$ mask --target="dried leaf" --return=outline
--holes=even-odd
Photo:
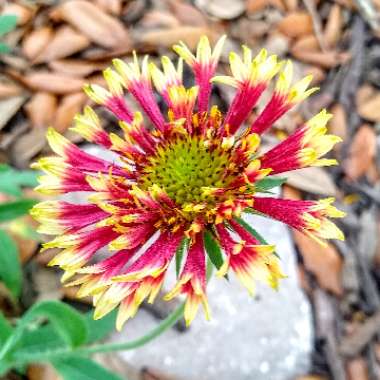
[[[115,15],[120,15],[122,10],[122,1],[120,0],[95,0],[96,4],[103,10],[108,13]]]
[[[79,30],[92,41],[106,48],[116,48],[122,45],[132,45],[127,31],[123,24],[117,19],[105,13],[94,4],[87,1],[79,0],[72,0],[59,5],[52,16],[64,20]]]
[[[329,196],[335,196],[337,192],[336,186],[331,178],[327,173],[325,169],[318,167],[312,167],[303,169],[286,173],[287,180],[287,184],[301,190],[312,193],[317,194]]]
[[[17,139],[11,150],[11,155],[16,166],[20,168],[25,168],[29,167],[30,162],[31,158],[40,152],[46,144],[45,136],[46,130],[42,128],[33,128],[28,133],[23,135]]]
[[[313,32],[313,27],[312,20],[310,16],[307,12],[301,11],[297,11],[295,12],[291,12],[286,15],[278,24],[278,29],[287,36],[292,38],[310,34],[314,33]]]
[[[16,15],[17,17],[17,25],[23,25],[27,23],[31,18],[33,14],[33,11],[28,7],[15,3],[7,3],[3,8],[1,15]]]
[[[292,12],[297,10],[299,5],[299,0],[283,0],[286,8],[288,11]]]
[[[23,79],[25,85],[36,91],[41,91],[50,92],[54,94],[65,94],[80,91],[84,84],[84,80],[65,75],[50,72],[46,71],[35,71],[25,75]]]
[[[180,22],[172,13],[159,10],[153,10],[146,13],[143,19],[141,20],[140,25],[143,29],[143,30],[148,29],[167,29],[176,28],[180,26]]]
[[[376,155],[376,135],[373,128],[366,124],[363,124],[359,129],[355,135],[353,139],[352,143],[350,147],[348,156],[344,162],[344,167],[346,175],[352,180],[356,180],[366,173],[368,168],[374,159]]]
[[[57,373],[55,369],[49,364],[33,364],[28,367],[27,373],[28,377],[29,380],[62,380],[62,379]]]
[[[87,99],[86,95],[82,92],[70,94],[63,97],[59,106],[56,113],[54,122],[52,124],[56,130],[62,133],[66,131],[71,125],[73,121],[75,114],[79,112],[83,106]]]
[[[195,5],[203,11],[217,18],[222,19],[228,20],[233,19],[243,14],[245,10],[245,0],[233,0],[235,1],[227,0],[195,0]]]
[[[55,34],[51,40],[46,47],[37,57],[34,61],[34,63],[40,63],[67,57],[84,49],[88,47],[90,43],[89,39],[69,26],[63,26],[58,28]]]
[[[329,132],[342,138],[342,140],[346,140],[347,136],[347,116],[344,108],[341,104],[337,103],[331,108],[331,112],[333,116],[328,126],[329,128]],[[339,151],[342,144],[338,144],[334,146],[334,150]]]
[[[326,24],[324,32],[324,40],[327,46],[331,48],[335,48],[337,44],[341,37],[343,25],[343,20],[341,8],[338,4],[333,4],[330,11]]]
[[[318,282],[321,287],[339,296],[343,294],[341,279],[342,263],[342,259],[338,252],[333,245],[330,244],[325,248],[315,241],[298,231],[293,231],[293,235],[297,246],[302,257],[306,269],[315,275]]]
[[[358,111],[359,115],[363,118],[367,120],[375,122],[379,122],[380,120],[380,92],[376,92],[375,94],[372,94],[367,98],[364,99],[359,97],[364,97],[364,96],[363,92],[360,96],[359,94]],[[368,94],[370,93],[366,94],[365,95],[370,95]]]
[[[149,47],[155,47],[153,48],[162,47],[169,48],[179,40],[181,40],[188,45],[190,49],[195,49],[199,40],[202,35],[208,35],[210,38],[212,35],[211,31],[208,29],[197,27],[185,26],[181,27],[164,30],[148,31],[144,33],[139,36],[139,43],[140,43]]]
[[[20,87],[12,83],[8,83],[0,82],[0,99],[3,99],[13,97],[21,94],[22,90]]]
[[[61,59],[63,60],[50,61],[48,65],[50,69],[56,72],[66,75],[74,77],[85,77],[91,74],[95,71],[101,70],[105,68],[105,65],[78,59]]]
[[[52,123],[57,107],[57,98],[53,94],[45,92],[39,92],[34,94],[30,101],[24,107],[27,115],[33,127],[48,127]]]
[[[48,26],[46,26],[36,29],[26,35],[22,43],[22,54],[30,60],[34,60],[46,47],[53,38],[53,32],[52,28]]]
[[[309,66],[305,68],[304,73],[305,77],[307,75],[312,75],[313,77],[311,84],[312,85],[316,85],[322,82],[326,77],[326,73],[324,70],[317,66]]]
[[[292,50],[313,51],[319,51],[320,49],[319,43],[315,35],[313,34],[309,34],[311,35],[302,36],[295,41],[292,46]]]
[[[248,0],[246,4],[246,11],[249,13],[255,13],[263,11],[269,4],[269,1],[267,0]]]
[[[348,380],[369,380],[369,378],[367,364],[366,360],[362,357],[357,357],[357,358],[349,360],[347,364],[347,372]]]
[[[205,17],[202,12],[201,12],[191,4],[183,2],[179,2],[175,0],[169,0],[169,6],[171,10],[177,19],[184,25],[196,26],[203,27],[207,27],[207,21]]]
[[[26,99],[26,96],[20,96],[12,97],[7,99],[1,100],[0,101],[0,131],[8,122],[16,113],[19,109],[24,103]]]
[[[311,64],[319,66],[323,68],[332,68],[345,63],[350,59],[350,54],[345,52],[341,53],[334,51],[321,52],[313,51],[307,51],[299,49],[300,50],[290,49],[293,56],[302,62]]]

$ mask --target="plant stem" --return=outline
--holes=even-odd
[[[133,349],[141,346],[151,341],[173,326],[183,315],[184,309],[184,304],[182,304],[158,325],[148,333],[141,337],[136,339],[129,342],[117,343],[95,345],[93,346],[80,348],[75,351],[81,354],[86,355],[103,352],[103,353],[107,352],[127,350]]]
[[[52,351],[35,353],[27,354],[29,353],[24,354],[16,359],[17,364],[27,364],[33,362],[46,362],[55,359],[59,359],[65,356],[80,355],[85,356],[97,353],[103,353],[135,349],[151,341],[163,333],[171,327],[183,316],[184,310],[184,303],[170,314],[154,328],[149,332],[141,337],[128,342],[103,344],[99,344],[81,347],[76,349],[68,348]]]

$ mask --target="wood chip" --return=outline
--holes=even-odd
[[[348,134],[347,131],[347,118],[346,113],[343,106],[342,105],[338,103],[333,106],[330,110],[333,116],[328,125],[329,131],[331,133],[338,136],[344,140],[346,139]],[[337,144],[336,147],[342,146],[341,145],[341,144]]]
[[[183,2],[179,2],[176,0],[169,0],[169,6],[171,10],[180,23],[184,25],[196,26],[203,27],[207,27],[207,20],[202,12],[201,12],[191,4]]]
[[[235,18],[243,14],[245,10],[245,1],[243,0],[195,0],[195,5],[202,10],[207,13],[219,19],[226,20],[230,20]]]
[[[311,64],[319,66],[323,68],[332,68],[345,63],[350,59],[349,53],[342,53],[334,51],[321,52],[313,51],[306,51],[299,49],[300,50],[291,49],[291,54],[296,58],[302,62]]]
[[[346,366],[347,370],[348,379],[346,380],[369,380],[368,368],[367,365],[366,361],[363,357],[359,357],[348,361],[348,362]]]
[[[13,161],[18,168],[28,168],[30,165],[30,160],[35,156],[43,149],[46,144],[45,134],[46,136],[46,130],[42,128],[33,128],[27,133],[18,138],[15,143],[12,147],[10,153]]]
[[[66,94],[80,91],[84,84],[84,79],[76,78],[65,75],[59,73],[55,73],[41,70],[42,71],[35,71],[25,75],[23,79],[24,84],[33,90],[40,91],[50,92],[54,94]]]
[[[103,10],[108,13],[115,15],[120,15],[122,10],[122,0],[96,0],[95,3]]]
[[[80,31],[92,41],[106,48],[116,48],[122,45],[131,45],[131,41],[127,30],[119,20],[107,14],[94,4],[87,1],[77,0],[73,0],[64,3],[58,6],[53,13],[53,17],[56,19],[62,19],[76,28]]]
[[[318,51],[320,50],[319,46],[319,42],[314,34],[309,34],[311,35],[302,36],[295,41],[292,46],[293,51],[294,50],[305,51]]]
[[[312,34],[313,32],[313,25],[312,20],[310,16],[307,12],[301,11],[291,12],[286,15],[278,24],[278,29],[283,33],[289,37],[293,38],[305,35]]]
[[[342,264],[342,259],[335,247],[329,243],[327,247],[322,247],[320,244],[298,231],[293,231],[295,242],[303,259],[304,264],[306,269],[315,275],[318,282],[322,288],[332,292],[337,296],[341,296],[343,293],[341,278]]]
[[[7,4],[6,3],[2,10],[1,15],[16,15],[17,17],[17,25],[23,25],[30,21],[31,17],[33,16],[33,12],[31,8],[24,6],[21,5],[14,2],[11,2]]]
[[[286,173],[287,180],[287,184],[301,190],[315,194],[330,196],[336,196],[337,192],[336,186],[331,178],[328,174],[325,169],[318,167],[310,167]]]
[[[139,36],[139,41],[137,41],[147,47],[152,47],[156,48],[158,47],[171,48],[171,46],[181,40],[190,47],[193,51],[196,47],[200,37],[203,35],[207,35],[213,39],[213,33],[208,29],[198,27],[185,26],[181,27],[163,30],[151,31],[147,31]]]
[[[62,380],[62,377],[58,375],[52,365],[48,364],[33,364],[28,367],[27,371],[27,375],[29,380]]]
[[[356,328],[353,334],[343,337],[340,344],[339,350],[341,354],[347,357],[354,357],[360,353],[364,348],[378,332],[380,328],[380,312],[377,312],[376,314],[366,319],[364,323]]]
[[[366,99],[359,99],[358,108],[358,112],[361,117],[367,120],[375,122],[379,122],[380,120],[380,92],[376,92],[375,94],[369,94],[364,98]],[[364,95],[363,93],[362,95],[358,95],[363,97]]]
[[[0,99],[3,99],[13,97],[21,94],[22,90],[20,87],[12,83],[6,83],[0,82]]]
[[[37,57],[34,61],[34,63],[38,63],[47,62],[58,59],[67,57],[80,51],[88,47],[90,43],[89,39],[69,26],[63,26],[58,28],[51,40],[46,47]]]
[[[342,34],[343,24],[343,18],[341,8],[338,4],[333,4],[330,11],[326,24],[324,32],[324,40],[328,48],[335,48],[340,39]]]
[[[57,107],[57,98],[53,94],[45,92],[37,92],[25,106],[24,108],[29,119],[31,123],[34,128],[39,127],[48,127],[52,122],[54,118]]]
[[[367,169],[376,156],[376,135],[373,128],[366,124],[363,124],[359,129],[355,135],[350,146],[349,153],[347,158],[343,164],[345,171],[346,175],[353,181],[358,179],[366,173]]]
[[[1,100],[0,101],[0,131],[8,122],[16,113],[24,103],[26,101],[27,97],[23,95],[13,97]]]
[[[22,54],[30,60],[34,60],[47,46],[53,37],[53,32],[52,28],[48,26],[45,26],[34,30],[26,35],[22,43]]]
[[[74,77],[78,77],[80,78],[85,77],[91,74],[95,71],[101,70],[105,68],[105,65],[78,59],[61,59],[63,60],[50,61],[48,65],[50,69],[56,72],[66,75]]]
[[[56,130],[62,133],[66,131],[72,124],[74,116],[80,111],[87,99],[87,96],[82,92],[70,94],[63,97],[59,106],[56,113],[54,122],[52,124]]]

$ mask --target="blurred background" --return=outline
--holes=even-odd
[[[28,167],[36,158],[50,153],[45,140],[46,127],[52,126],[72,141],[81,145],[83,141],[69,130],[74,115],[90,102],[81,90],[85,83],[105,84],[101,71],[108,66],[114,57],[129,58],[134,50],[158,62],[162,53],[174,57],[170,47],[180,39],[193,48],[204,33],[214,42],[222,33],[228,36],[218,73],[228,73],[228,50],[240,51],[241,44],[246,44],[257,53],[262,48],[294,62],[295,80],[311,73],[320,91],[280,119],[263,139],[264,149],[283,139],[299,125],[323,108],[327,108],[334,116],[329,125],[330,132],[343,138],[343,143],[337,145],[332,155],[340,161],[340,166],[329,168],[312,168],[288,174],[288,182],[281,190],[286,198],[313,199],[334,195],[340,208],[349,214],[339,223],[346,235],[346,242],[333,242],[324,248],[302,235],[275,223],[255,219],[249,220],[277,249],[288,277],[278,293],[259,287],[257,295],[253,300],[232,279],[230,285],[214,279],[209,286],[213,320],[207,323],[201,314],[188,331],[180,323],[151,344],[135,351],[96,356],[95,360],[124,379],[139,380],[309,380],[344,379],[355,380],[380,379],[380,93],[380,0],[171,0],[26,0],[12,1],[0,0],[0,309],[4,318],[11,324],[39,300],[61,300],[84,312],[91,310],[90,300],[74,300],[75,289],[61,287],[59,270],[45,267],[55,252],[37,254],[40,244],[46,239],[35,232],[36,224],[25,214],[36,199],[45,199],[31,191],[37,180]],[[120,334],[110,333],[107,341],[124,341],[143,334],[149,326],[154,326],[174,308],[173,304],[146,306]],[[32,364],[25,368],[8,371],[1,379],[57,380],[62,377],[52,365]],[[225,85],[216,85],[212,100],[225,111],[235,91]],[[105,129],[117,131],[115,120],[105,110],[100,110]],[[91,374],[81,377],[65,374],[64,379],[95,379]],[[251,114],[262,108],[268,98],[265,94]],[[85,149],[97,155],[105,154],[86,144]],[[192,78],[185,69],[185,80]]]

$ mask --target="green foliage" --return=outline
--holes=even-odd
[[[26,214],[27,214],[31,207],[33,207],[38,201],[31,199],[24,198],[26,199],[21,199],[14,201],[0,204],[0,223],[10,221]]]
[[[16,244],[6,232],[0,229],[0,279],[6,286],[14,297],[17,298],[21,292],[22,280],[21,266],[20,266],[18,250]]]
[[[179,276],[182,264],[183,258],[188,248],[189,240],[188,238],[183,238],[183,239],[181,242],[181,243],[177,249],[175,257],[175,261],[176,273],[177,279]]]
[[[285,183],[287,180],[287,178],[279,177],[268,176],[259,181],[254,185],[255,189],[255,191],[260,192],[268,192],[272,189],[276,187],[278,187]]]
[[[222,265],[224,260],[222,254],[221,250],[219,246],[209,231],[204,232],[204,243],[205,249],[210,260],[214,266],[219,270]]]
[[[17,197],[22,197],[21,187],[34,187],[38,185],[37,178],[38,174],[36,171],[26,170],[22,171],[16,170],[5,164],[0,164],[0,193],[11,195]]]
[[[54,327],[56,332],[58,333],[66,344],[72,347],[78,346],[86,342],[88,333],[87,332],[87,326],[84,318],[81,314],[71,307],[61,302],[55,301],[45,301],[33,305],[24,315],[18,327],[20,330],[37,318],[41,318],[48,319]]]
[[[0,345],[4,344],[5,341],[11,336],[13,329],[12,327],[2,313],[0,311]]]
[[[16,27],[17,21],[17,16],[15,15],[1,15],[0,18],[0,37],[11,31]],[[3,53],[7,53],[11,50],[10,49],[5,43],[0,43],[0,54]]]
[[[235,217],[235,220],[243,227],[255,238],[262,244],[266,245],[268,244],[267,242],[261,234],[242,219],[237,217]]]
[[[55,368],[65,380],[122,380],[119,376],[110,372],[95,362],[91,360],[86,358],[76,357],[70,357],[65,359],[57,361],[53,361],[52,363]]]

